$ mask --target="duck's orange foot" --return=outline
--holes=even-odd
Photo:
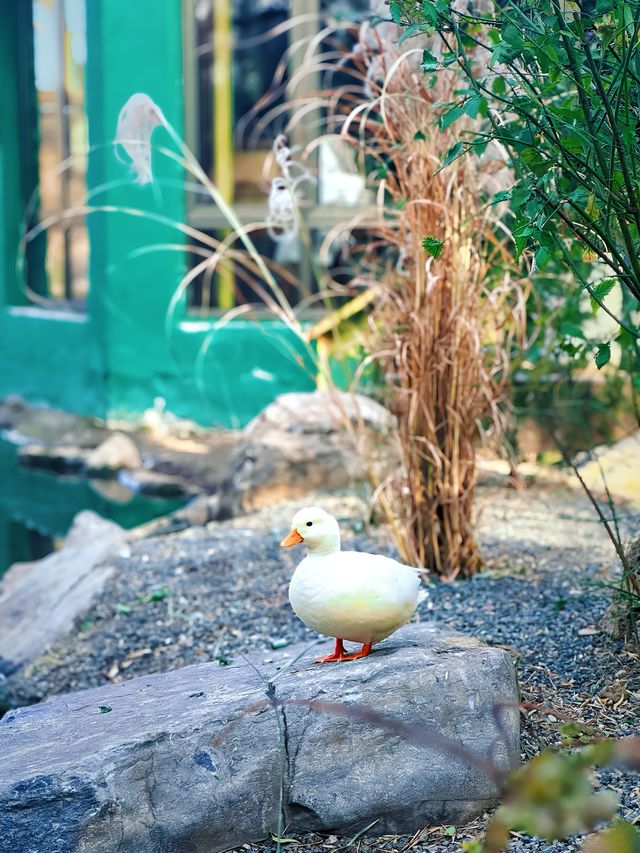
[[[334,651],[330,654],[319,658],[314,661],[317,663],[321,663],[347,661],[358,659],[366,656],[372,651],[372,643],[363,644],[361,651],[356,653],[349,653],[344,649],[343,640],[338,638],[336,641]]]

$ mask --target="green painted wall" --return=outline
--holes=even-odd
[[[17,394],[34,403],[44,403],[75,412],[106,413],[106,400],[100,352],[97,346],[91,314],[85,317],[41,309],[28,304],[19,252],[19,245],[23,228],[23,213],[35,183],[35,157],[37,134],[34,105],[27,79],[32,73],[30,18],[29,4],[3,2],[0,6],[0,97],[0,255],[0,397]]]
[[[5,83],[0,89],[3,120],[0,124],[0,159],[11,166],[2,170],[0,225],[0,397],[16,392],[30,401],[88,414],[134,418],[161,396],[170,412],[207,424],[234,426],[245,423],[282,391],[314,388],[312,365],[299,342],[277,320],[235,321],[216,332],[201,365],[197,356],[212,324],[187,318],[184,303],[178,306],[170,334],[165,333],[166,311],[186,268],[187,255],[180,251],[160,251],[136,256],[136,250],[157,244],[182,242],[179,230],[127,213],[125,209],[154,212],[181,223],[186,216],[181,167],[155,150],[153,160],[157,183],[142,188],[128,179],[127,167],[114,156],[113,141],[120,108],[134,92],[145,92],[153,98],[180,135],[183,131],[184,105],[181,2],[172,0],[112,0],[87,3],[87,38],[86,101],[91,151],[87,178],[93,204],[114,206],[118,211],[93,213],[89,218],[90,256],[89,272],[90,292],[87,317],[74,318],[33,308],[17,310],[12,306],[25,302],[14,260],[25,196],[12,166],[20,161],[19,123],[22,102],[16,95],[17,39],[10,34],[17,26],[11,3],[0,4],[0,65]],[[171,145],[168,134],[160,127],[153,136],[154,148]]]

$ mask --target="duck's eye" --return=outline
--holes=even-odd
[[[309,521],[307,523],[306,521],[306,526],[310,527],[311,525],[312,527],[313,522]]]

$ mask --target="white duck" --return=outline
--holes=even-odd
[[[337,638],[333,654],[320,658],[316,662],[346,661],[364,657],[371,652],[373,643],[382,640],[411,619],[418,603],[420,581],[417,570],[381,555],[341,550],[339,525],[335,518],[319,507],[307,507],[297,512],[293,519],[291,533],[281,542],[281,547],[291,547],[298,543],[305,543],[309,553],[298,566],[290,582],[289,599],[294,612],[308,627],[322,634]],[[360,652],[347,653],[342,643],[345,639],[363,644]]]

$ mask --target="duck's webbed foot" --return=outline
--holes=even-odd
[[[336,638],[334,651],[330,654],[319,658],[314,661],[317,663],[322,663],[355,660],[366,656],[372,651],[372,643],[363,644],[361,651],[354,653],[349,653],[345,650],[342,639]]]
[[[363,644],[361,650],[358,652],[346,655],[343,659],[346,660],[354,660],[362,658],[367,656],[371,653],[372,649],[372,643]]]

